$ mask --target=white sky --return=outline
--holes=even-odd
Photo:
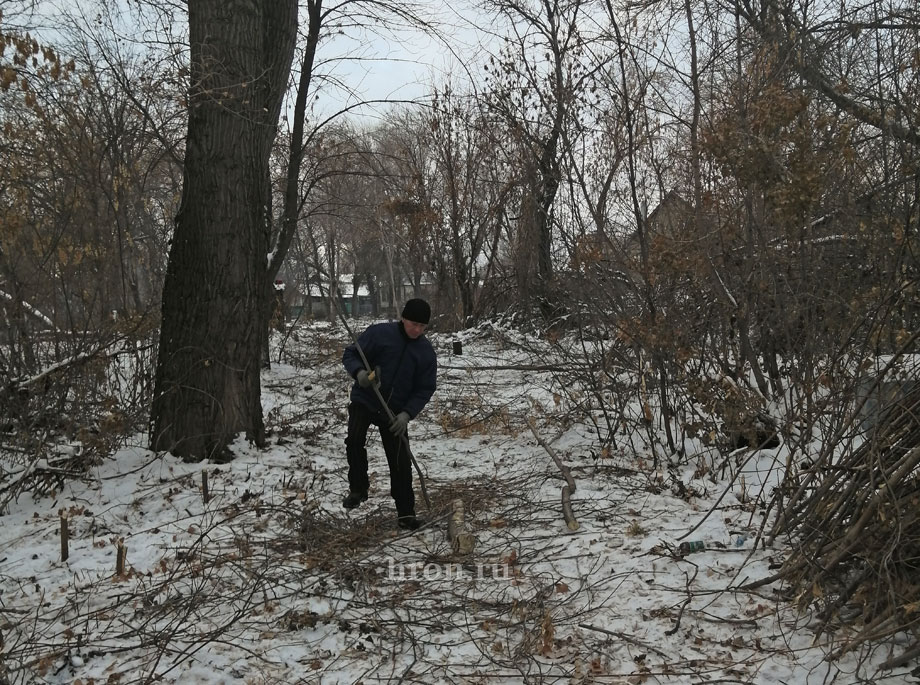
[[[442,0],[427,0],[425,19],[437,27],[441,36],[435,37],[417,29],[402,27],[395,33],[341,37],[321,46],[317,60],[337,60],[342,56],[353,56],[359,59],[340,61],[323,67],[324,72],[332,68],[334,75],[355,92],[351,95],[325,86],[321,92],[316,112],[327,115],[362,100],[412,100],[430,95],[432,87],[442,85],[451,78],[466,79],[465,68],[476,72],[483,58],[482,43],[490,40],[487,33],[477,28],[476,11],[459,3],[447,3]],[[372,117],[375,111],[386,106],[377,104],[366,109],[362,112]]]
[[[330,83],[314,84],[313,95],[319,97],[313,112],[321,118],[361,101],[374,100],[412,100],[428,96],[433,84],[441,84],[452,75],[462,74],[465,65],[475,70],[482,51],[478,44],[489,37],[479,27],[478,12],[465,1],[423,0],[419,4],[419,14],[440,32],[440,39],[405,24],[396,23],[388,32],[350,31],[349,35],[324,39],[317,54],[319,70],[342,83],[344,88],[331,87]],[[27,23],[34,28],[48,23],[39,33],[50,37],[49,42],[55,41],[57,19],[48,21],[41,18],[68,14],[79,17],[95,31],[104,26],[95,22],[98,11],[91,0],[39,0],[36,4],[36,13]],[[139,30],[134,20],[134,8],[128,0],[116,0],[129,9],[119,30],[128,35]],[[378,104],[352,112],[352,116],[375,116],[375,111],[386,107]],[[171,29],[177,37],[185,33],[185,26],[177,24]],[[179,2],[173,14],[184,22],[185,15]],[[140,37],[149,39],[154,35],[148,32]]]

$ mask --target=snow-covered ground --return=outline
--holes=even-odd
[[[752,549],[749,542],[735,546],[738,536],[761,525],[757,495],[775,485],[782,448],[740,462],[700,448],[679,469],[655,468],[647,449],[624,436],[611,451],[601,452],[591,423],[573,420],[566,389],[508,334],[496,336],[486,327],[451,336],[431,335],[440,356],[439,390],[425,412],[410,425],[413,452],[423,471],[431,508],[427,508],[416,477],[417,513],[432,523],[413,535],[397,529],[383,452],[373,435],[369,442],[372,487],[369,502],[349,513],[340,506],[347,487],[343,440],[349,380],[339,366],[345,331],[317,323],[286,342],[283,360],[263,376],[263,405],[271,434],[268,449],[260,450],[239,439],[231,462],[191,464],[145,450],[143,435],[99,465],[88,479],[70,481],[49,497],[20,496],[0,520],[0,623],[3,662],[12,683],[249,683],[736,683],[909,682],[906,671],[873,674],[888,650],[864,651],[826,662],[834,636],[815,636],[813,617],[780,598],[778,585],[742,590],[746,582],[767,576],[782,559],[782,549]],[[461,499],[476,548],[466,556],[455,555],[447,538],[447,512],[452,500]],[[579,530],[569,531],[561,514],[562,473],[527,424],[531,419],[540,437],[571,471],[576,487],[571,499]],[[681,540],[706,540],[707,550],[680,557],[676,548]],[[69,558],[61,561],[61,517],[67,517]],[[119,549],[125,549],[125,574],[115,574]],[[714,476],[744,470],[732,485]],[[452,341],[463,340],[463,354],[452,354]]]

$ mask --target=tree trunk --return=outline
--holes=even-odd
[[[272,247],[266,281],[269,286],[274,282],[289,251],[297,226],[301,201],[299,188],[302,163],[304,155],[304,129],[307,106],[307,99],[310,89],[320,28],[322,24],[322,0],[307,0],[308,20],[307,40],[300,66],[300,78],[295,99],[293,115],[293,126],[290,139],[287,171],[285,177],[285,188],[280,225],[276,242]],[[263,329],[266,367],[271,363],[268,357],[270,331],[267,321]]]
[[[182,200],[176,220],[163,294],[162,325],[149,439],[153,450],[168,450],[188,460],[215,457],[240,431],[260,445],[265,441],[260,398],[260,348],[268,305],[267,263],[271,204],[268,161],[291,65],[297,24],[297,0],[190,0],[188,4],[191,65],[188,130]]]
[[[360,280],[355,269],[353,269],[352,278],[351,306],[350,309],[350,318],[358,318],[360,315],[360,297],[359,293],[360,285]]]
[[[472,278],[466,270],[462,271],[457,271],[456,282],[462,307],[460,324],[463,326],[467,325],[471,321],[474,314],[475,299],[474,298],[474,290],[475,286]]]
[[[371,305],[371,315],[375,318],[379,317],[380,304],[379,299],[379,290],[377,286],[376,279],[374,275],[370,273],[365,273],[365,282],[367,283],[369,294],[369,298]]]
[[[519,300],[529,299],[537,274],[537,269],[539,238],[539,221],[536,194],[537,181],[536,176],[536,171],[528,160],[525,164],[520,213],[520,217],[517,228],[516,247],[514,258],[514,264]]]

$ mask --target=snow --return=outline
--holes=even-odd
[[[763,513],[757,501],[778,485],[785,452],[778,450],[722,456],[700,444],[682,467],[655,469],[648,448],[624,435],[608,456],[599,456],[593,426],[571,420],[565,393],[553,373],[532,370],[549,361],[550,346],[517,332],[482,327],[451,335],[430,334],[440,357],[439,389],[428,408],[410,426],[413,453],[423,469],[433,511],[427,511],[416,477],[417,513],[433,523],[413,535],[397,529],[383,452],[375,438],[369,441],[372,487],[368,503],[348,513],[340,505],[347,488],[344,452],[345,412],[350,381],[339,365],[346,332],[320,322],[298,331],[263,381],[263,405],[271,442],[263,451],[238,438],[232,462],[191,464],[145,449],[145,435],[97,465],[86,479],[68,481],[50,496],[21,495],[0,520],[0,629],[10,682],[19,683],[407,683],[819,683],[870,678],[887,653],[861,650],[830,663],[823,659],[845,635],[815,636],[812,615],[779,598],[777,584],[745,591],[744,583],[771,575],[784,550],[731,546],[738,533],[757,531]],[[577,487],[571,499],[580,530],[569,533],[560,511],[561,473],[527,427],[528,417],[569,469]],[[461,497],[477,546],[469,557],[455,557],[446,538],[446,506]],[[704,540],[708,549],[680,558],[675,553],[681,540]],[[60,526],[66,515],[70,556],[61,562]],[[127,572],[115,575],[119,544],[126,548]],[[900,670],[878,676],[875,682],[906,682]],[[454,340],[463,341],[463,355],[451,354]]]

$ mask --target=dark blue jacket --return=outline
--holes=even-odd
[[[381,393],[395,415],[404,410],[412,419],[420,412],[430,399],[436,388],[437,365],[435,352],[429,340],[423,335],[413,341],[406,335],[401,322],[390,322],[370,325],[357,339],[372,368],[380,367]],[[362,404],[374,411],[381,411],[381,405],[372,388],[362,388],[356,381],[351,391],[351,400]],[[354,344],[346,346],[343,357],[343,364],[350,376],[355,377],[358,371],[366,368]]]

